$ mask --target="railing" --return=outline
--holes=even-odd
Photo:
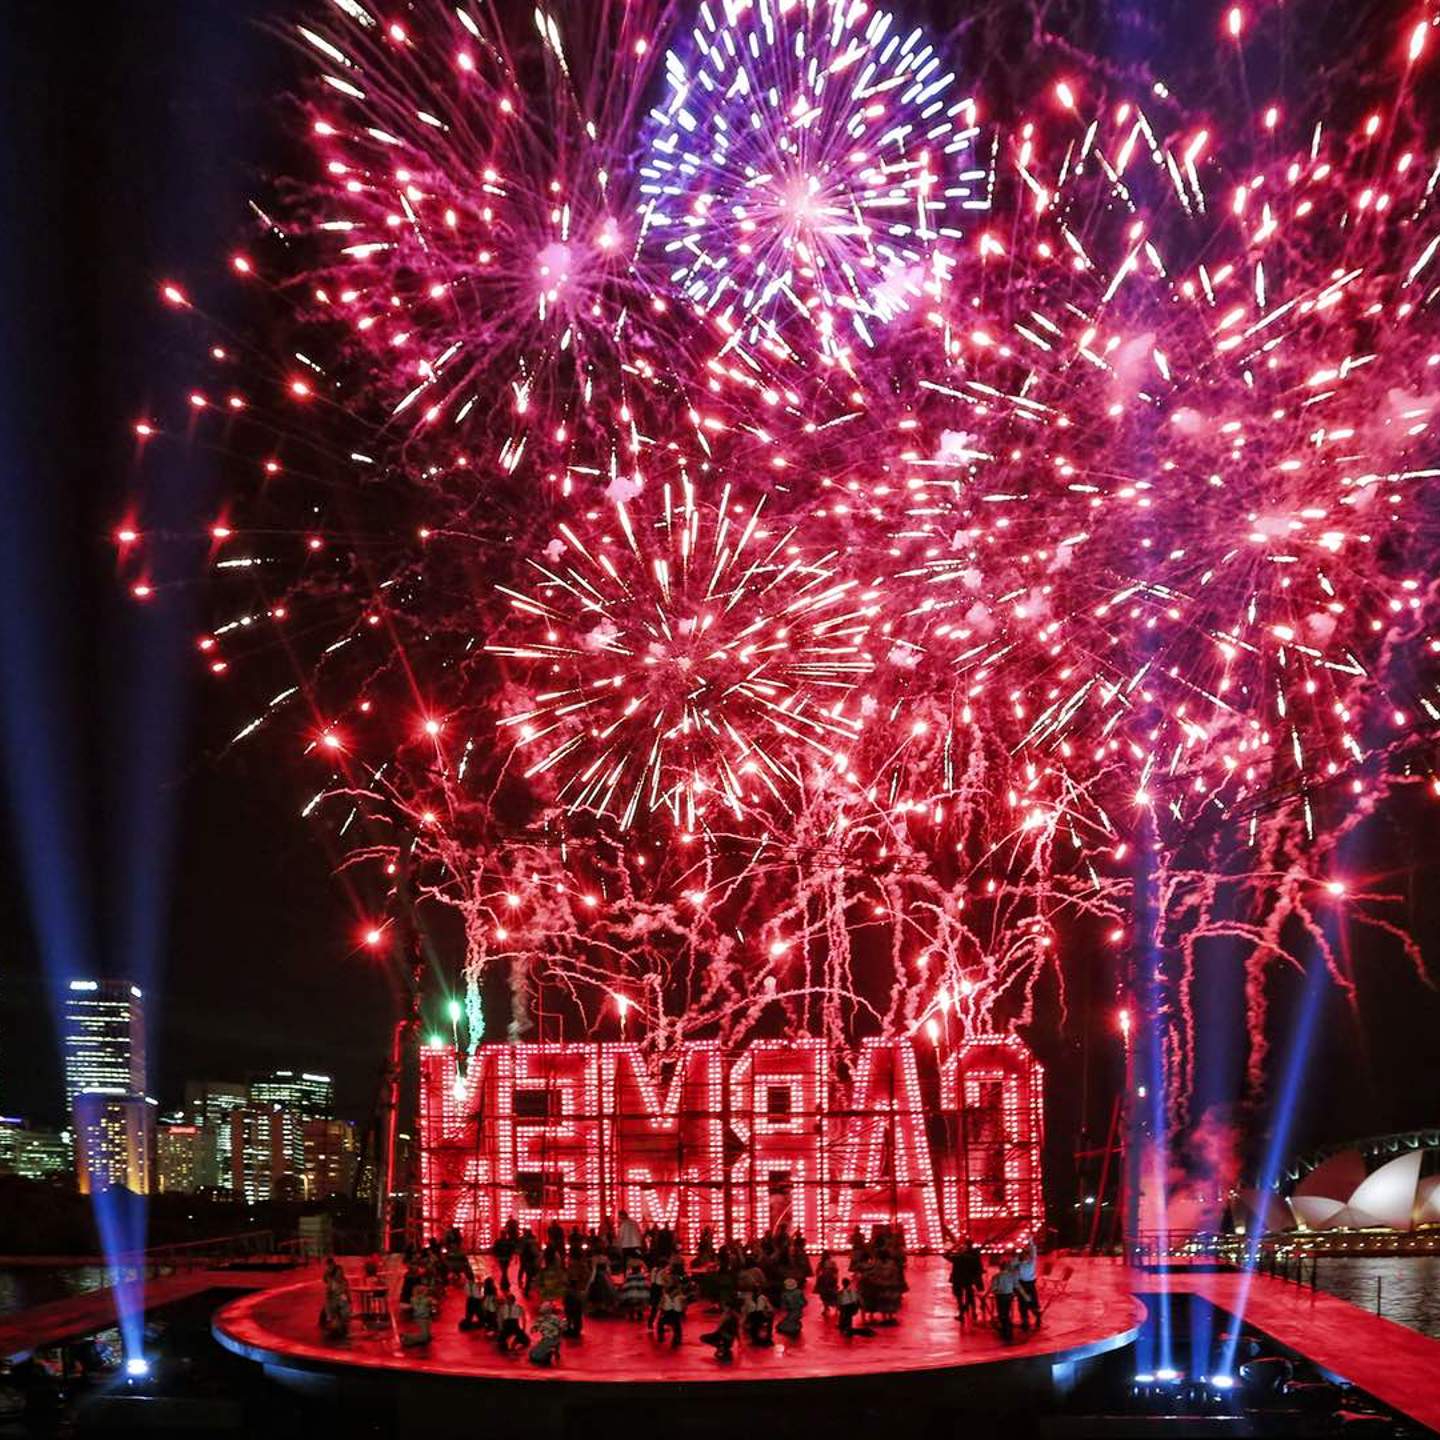
[[[1258,1241],[1241,1234],[1191,1231],[1143,1232],[1126,1249],[1127,1262],[1134,1268],[1157,1267],[1169,1263],[1190,1264],[1210,1262],[1241,1269],[1248,1268],[1276,1279],[1315,1287],[1318,1252],[1308,1241],[1282,1235],[1264,1237]]]
[[[1127,1260],[1134,1268],[1158,1267],[1168,1262],[1193,1262],[1196,1258],[1209,1259],[1243,1269],[1249,1263],[1254,1273],[1316,1292],[1320,1258],[1354,1253],[1331,1248],[1311,1235],[1304,1238],[1276,1236],[1262,1239],[1252,1257],[1244,1236],[1215,1235],[1187,1232],[1161,1236],[1142,1232],[1138,1243],[1127,1248]],[[1374,1315],[1383,1317],[1383,1276],[1374,1276]]]
[[[1135,1240],[1126,1244],[1126,1256],[1131,1266],[1140,1267],[1172,1261],[1212,1260],[1236,1265],[1243,1260],[1246,1250],[1246,1239],[1242,1234],[1171,1230],[1167,1231],[1140,1231]]]
[[[277,1242],[275,1232],[270,1230],[252,1230],[220,1237],[156,1246],[144,1250],[122,1253],[107,1260],[114,1267],[142,1269],[149,1274],[200,1268],[222,1269],[239,1260],[298,1254],[297,1242],[292,1239]]]

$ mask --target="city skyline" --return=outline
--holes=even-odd
[[[333,1076],[338,1111],[357,1121],[367,1116],[373,1107],[380,1071],[372,1048],[387,1029],[384,977],[371,967],[362,979],[375,985],[373,1005],[362,1005],[360,1029],[336,1033],[312,1025],[318,994],[312,990],[292,1022],[268,1031],[248,1009],[245,995],[217,1007],[185,993],[203,977],[171,975],[160,991],[152,983],[143,996],[146,1020],[148,1087],[166,1111],[184,1103],[185,1084],[211,1075],[242,1086],[253,1076],[288,1068]],[[64,1057],[65,1009],[69,979],[56,992],[40,977],[32,952],[15,958],[0,979],[0,1110],[41,1125],[60,1126],[69,1121]],[[12,920],[23,935],[27,921],[0,896],[0,918]],[[120,985],[129,985],[129,977],[106,975]]]
[[[188,1117],[201,1109],[216,1118],[226,1099],[242,1102],[258,1084],[260,1097],[290,1104],[297,1112],[330,1114],[335,1108],[336,1078],[312,1065],[218,1065],[180,1075],[162,1084],[153,1083],[148,1070],[150,1013],[142,989],[125,978],[78,977],[67,982],[62,1001],[62,1018],[53,1080],[37,1095],[34,1074],[27,1074],[27,1105],[16,1102],[14,1074],[0,1069],[0,1123],[33,1122],[41,1127],[64,1128],[71,1118],[75,1096],[80,1093],[152,1095],[162,1116],[182,1110]],[[360,1119],[368,1112],[363,1105],[346,1118]],[[0,1052],[12,1036],[0,1030]],[[217,1079],[216,1071],[229,1072]]]
[[[182,1084],[183,1102],[168,1110],[148,1091],[146,1017],[143,989],[126,979],[78,977],[67,983],[64,1006],[62,1124],[32,1124],[25,1116],[0,1116],[0,1171],[34,1179],[71,1177],[80,1194],[89,1194],[118,1185],[136,1192],[232,1195],[252,1204],[272,1198],[309,1199],[350,1192],[360,1156],[355,1121],[334,1115],[334,1077],[316,1070],[276,1067],[253,1070],[242,1079],[187,1078]]]

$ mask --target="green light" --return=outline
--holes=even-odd
[[[431,1034],[428,1041],[429,1048],[439,1050],[444,1048],[445,1042],[442,1036],[438,1034]]]
[[[447,1007],[449,1016],[452,1022],[458,1022],[461,1018],[463,1011],[462,1003],[456,999],[451,999],[448,1003]]]

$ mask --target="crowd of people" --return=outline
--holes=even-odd
[[[623,1209],[614,1222],[588,1232],[552,1223],[540,1234],[511,1220],[499,1232],[479,1273],[457,1230],[407,1252],[396,1303],[404,1323],[399,1340],[410,1349],[429,1345],[445,1292],[457,1289],[463,1297],[458,1330],[491,1341],[502,1353],[525,1352],[538,1367],[558,1364],[564,1342],[579,1340],[589,1319],[616,1318],[646,1329],[657,1343],[677,1350],[683,1343],[691,1306],[716,1319],[698,1338],[722,1364],[731,1363],[741,1342],[760,1349],[800,1338],[811,1300],[847,1341],[875,1336],[878,1326],[896,1325],[908,1286],[906,1241],[900,1227],[877,1226],[867,1235],[856,1228],[846,1251],[823,1250],[813,1261],[805,1235],[784,1224],[746,1245],[702,1231],[688,1264],[668,1226],[641,1227]],[[987,1283],[985,1256],[968,1240],[945,1254],[960,1324],[992,1322],[1005,1342],[1040,1325],[1036,1246],[997,1257]],[[344,1339],[351,1325],[354,1301],[343,1268],[331,1258],[325,1265],[320,1326],[329,1339]],[[378,1276],[378,1261],[367,1261],[367,1278]]]

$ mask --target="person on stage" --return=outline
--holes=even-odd
[[[637,1257],[631,1259],[619,1290],[619,1305],[624,1318],[637,1321],[643,1318],[650,1299],[650,1281],[646,1274],[641,1260]]]
[[[774,1307],[762,1288],[745,1292],[740,1298],[742,1318],[748,1340],[752,1345],[764,1347],[773,1344]]]
[[[627,1262],[640,1256],[642,1249],[642,1235],[639,1227],[626,1210],[618,1211],[618,1223],[616,1229],[616,1238],[623,1260]]]
[[[653,1259],[649,1272],[648,1305],[647,1328],[654,1329],[658,1318],[665,1289],[669,1281],[670,1269],[670,1257],[666,1256],[663,1260],[657,1254]]]
[[[780,1309],[784,1314],[776,1326],[777,1331],[792,1340],[799,1338],[801,1332],[803,1312],[807,1304],[807,1298],[799,1283],[794,1277],[785,1279],[780,1298]]]
[[[457,1327],[463,1332],[483,1327],[483,1309],[484,1289],[472,1270],[466,1272],[465,1285],[465,1311]],[[493,1287],[493,1281],[487,1277],[487,1282]]]
[[[412,1348],[428,1345],[432,1337],[432,1323],[439,1307],[433,1297],[428,1284],[420,1283],[413,1289],[411,1301],[411,1314],[415,1328],[403,1332],[400,1338],[403,1347]]]
[[[575,1267],[572,1266],[568,1275],[562,1301],[565,1324],[565,1338],[577,1340],[581,1338],[585,1308],[585,1295],[580,1278],[575,1273]]]
[[[1038,1297],[1038,1281],[1037,1276],[1038,1260],[1037,1247],[1033,1237],[1027,1248],[1019,1257],[1017,1275],[1017,1292],[1018,1312],[1021,1329],[1028,1332],[1032,1315],[1035,1328],[1039,1328],[1041,1321],[1041,1309]]]
[[[822,1306],[822,1319],[827,1318],[830,1311],[838,1307],[841,1285],[838,1265],[829,1250],[822,1252],[815,1282],[816,1294]]]
[[[703,1267],[715,1264],[717,1257],[712,1228],[706,1225],[702,1229],[694,1260],[696,1267]]]
[[[533,1281],[539,1272],[541,1260],[541,1249],[533,1230],[527,1226],[518,1244],[518,1281],[521,1294],[528,1298]]]
[[[949,1283],[957,1305],[956,1319],[963,1322],[967,1319],[974,1320],[978,1312],[977,1297],[984,1292],[983,1256],[968,1235],[959,1248],[946,1253],[945,1257],[950,1266]]]
[[[856,1335],[872,1333],[863,1327],[857,1331],[854,1320],[861,1307],[861,1298],[854,1274],[848,1275],[838,1296],[837,1307],[840,1334],[850,1339]]]
[[[740,1322],[740,1300],[734,1299],[729,1303],[716,1329],[700,1336],[702,1342],[711,1345],[714,1349],[716,1360],[724,1365],[732,1362],[735,1344],[739,1334]]]
[[[656,1338],[662,1340],[668,1331],[672,1337],[672,1349],[678,1349],[682,1343],[683,1333],[683,1322],[686,1303],[685,1288],[683,1282],[675,1279],[672,1275],[663,1288],[659,1302],[658,1319],[655,1331]]]
[[[1008,1257],[998,1266],[990,1284],[990,1293],[995,1305],[996,1321],[1002,1341],[1009,1343],[1014,1339],[1013,1312],[1019,1281],[1019,1264],[1013,1257]]]
[[[498,1311],[499,1328],[497,1338],[498,1345],[503,1354],[515,1349],[527,1349],[532,1341],[525,1327],[525,1313],[524,1309],[507,1284],[502,1287]]]
[[[334,1340],[343,1339],[348,1335],[352,1311],[352,1305],[350,1288],[342,1266],[332,1256],[326,1259],[323,1278],[324,1302],[321,1314],[321,1326],[327,1338]]]
[[[502,1284],[508,1284],[509,1276],[509,1267],[518,1247],[520,1235],[517,1222],[512,1218],[506,1224],[497,1236],[493,1246],[493,1255],[500,1269],[500,1279]]]
[[[529,1358],[532,1364],[548,1367],[559,1362],[562,1336],[564,1326],[552,1302],[546,1301],[541,1304],[536,1324],[538,1339],[530,1351]]]

